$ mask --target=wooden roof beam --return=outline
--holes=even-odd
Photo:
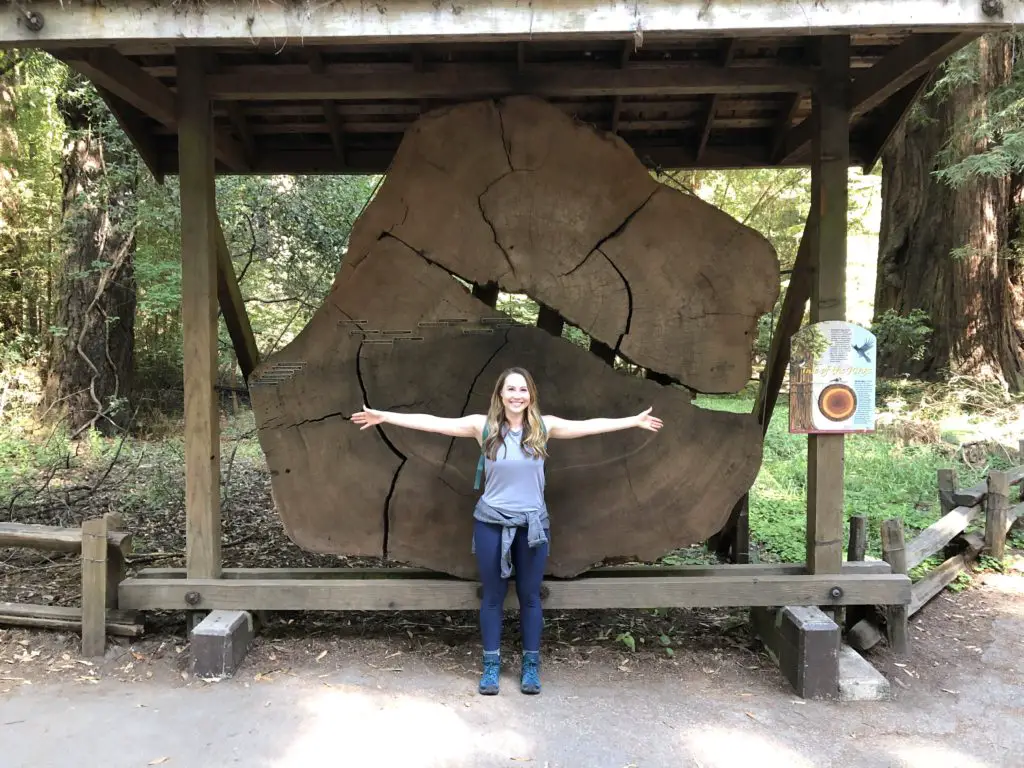
[[[652,38],[667,35],[760,37],[797,34],[848,34],[858,31],[899,34],[908,29],[952,31],[970,26],[984,32],[1024,23],[1024,3],[949,2],[945,0],[854,0],[842,3],[810,3],[749,0],[708,4],[707,0],[550,0],[526,3],[509,0],[443,6],[435,0],[346,4],[342,13],[337,4],[243,3],[230,0],[206,0],[201,12],[183,12],[181,3],[134,0],[101,3],[34,0],[30,7],[46,20],[41,29],[33,30],[14,6],[0,14],[0,46],[12,47],[120,44],[249,46],[260,40],[291,46],[331,44],[343,40],[355,43],[451,41],[455,40],[514,41],[554,37],[623,38],[639,33]]]
[[[875,130],[876,142],[874,146],[866,148],[863,169],[864,173],[868,173],[878,161],[892,137],[900,128],[906,120],[910,111],[926,88],[932,77],[934,70],[908,85],[895,96],[881,111],[878,117]]]
[[[548,65],[531,65],[520,71],[510,66],[441,65],[426,72],[370,72],[358,75],[220,74],[208,76],[210,97],[221,100],[337,100],[451,98],[466,99],[530,94],[544,97],[638,95],[683,96],[687,95],[767,93],[808,89],[815,83],[815,72],[808,69],[779,66],[733,69],[704,65],[648,64],[620,69],[577,69]]]
[[[906,86],[937,67],[952,54],[981,34],[974,31],[954,34],[914,34],[887,54],[877,64],[855,76],[850,89],[850,111],[852,120],[874,109]],[[811,119],[807,118],[798,125],[791,129],[786,139],[783,162],[793,161],[809,149],[813,130]]]
[[[61,57],[96,85],[108,91],[158,122],[172,128],[177,128],[178,121],[176,96],[172,91],[128,59],[112,49],[76,50],[65,51]],[[218,130],[215,134],[215,157],[231,170],[244,171],[248,166],[242,148],[225,132]]]
[[[225,102],[223,108],[227,115],[232,127],[242,143],[245,162],[247,167],[251,165],[255,156],[255,145],[251,130],[249,128],[244,107],[239,102]],[[217,73],[224,70],[216,52],[210,51],[206,57],[206,60],[210,73]],[[217,111],[213,110],[216,119]]]
[[[97,92],[106,105],[125,134],[133,145],[146,166],[158,184],[163,184],[164,174],[160,163],[160,159],[152,137],[145,129],[142,123],[142,115],[129,104],[103,88],[96,86]]]
[[[618,94],[613,97],[611,120],[611,133],[617,133],[620,125],[620,120],[623,98],[622,94]],[[621,52],[619,65],[622,70],[627,66],[630,56],[635,49],[635,40],[631,39],[623,42]]]
[[[344,133],[334,100],[324,99],[321,104],[325,120],[328,126],[333,147],[335,152],[340,159],[344,160]],[[325,66],[320,50],[310,49],[307,54],[307,58],[311,71],[318,75],[325,73]]]
[[[387,171],[397,148],[397,141],[394,146],[365,147],[349,145],[346,149],[345,161],[341,162],[329,146],[319,149],[264,149],[258,154],[254,166],[245,174],[379,174]],[[767,149],[763,147],[730,147],[708,146],[698,164],[692,147],[670,146],[635,140],[629,142],[641,162],[648,168],[665,170],[684,169],[738,169],[767,166]],[[168,146],[161,158],[166,174],[177,173],[177,156]],[[860,146],[851,147],[851,156],[860,158],[864,153]]]
[[[716,93],[710,97],[704,122],[700,132],[696,152],[696,160],[699,161],[707,144],[712,128],[720,94]],[[737,38],[730,38],[724,45],[722,52],[722,67],[727,68],[731,65],[734,58],[738,42]]]

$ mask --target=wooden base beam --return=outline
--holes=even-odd
[[[122,609],[141,610],[436,610],[478,610],[477,582],[452,579],[167,579],[129,578],[120,584],[119,603]],[[547,609],[592,609],[676,607],[740,607],[794,605],[829,605],[865,604],[906,606],[910,600],[910,579],[904,575],[884,574],[834,574],[826,575],[707,576],[699,578],[665,576],[581,579],[544,582],[549,592],[543,602]],[[512,589],[506,600],[506,608],[515,609],[518,604]]]
[[[628,565],[600,567],[588,571],[585,577],[589,579],[606,578],[665,576],[695,578],[707,576],[795,576],[808,575],[805,566],[795,563],[755,563],[757,564],[727,565],[720,564],[667,566],[651,565]],[[447,574],[427,569],[411,567],[317,568],[223,568],[221,579],[266,579],[303,580],[396,579],[451,580]],[[887,562],[875,561],[844,563],[842,573],[850,575],[890,574],[892,568]],[[135,577],[141,579],[186,579],[187,572],[185,568],[156,567],[140,570]]]

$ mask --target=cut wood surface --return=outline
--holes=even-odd
[[[82,547],[82,532],[80,528],[66,528],[55,526],[13,523],[0,523],[0,547],[21,547],[39,550],[72,553],[80,552]],[[132,537],[130,533],[122,531],[108,531],[107,536],[108,546],[113,547],[125,554],[130,554],[132,545]]]
[[[651,406],[667,425],[658,434],[634,430],[550,444],[547,493],[552,537],[549,575],[574,576],[601,562],[653,559],[716,533],[758,473],[762,439],[756,416],[695,408],[687,390],[617,372],[591,352],[535,327],[518,326],[480,300],[455,275],[478,286],[493,283],[527,294],[632,361],[702,391],[737,391],[748,381],[756,319],[773,305],[778,289],[778,260],[765,238],[697,198],[657,184],[621,139],[577,123],[543,101],[518,97],[502,103],[478,102],[430,113],[409,130],[385,182],[352,231],[350,248],[326,303],[292,343],[256,368],[251,381],[259,434],[272,473],[274,498],[293,542],[315,552],[376,555],[468,578],[477,572],[470,551],[477,442],[389,427],[360,431],[343,419],[361,406],[451,417],[486,412],[494,381],[507,366],[524,366],[537,379],[542,412],[572,419],[629,416]]]

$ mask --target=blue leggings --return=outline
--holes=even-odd
[[[502,628],[504,600],[507,592],[508,580],[501,577],[500,565],[502,526],[474,520],[474,538],[476,555],[483,592],[480,610],[480,624],[484,651],[499,651]],[[532,549],[528,546],[526,529],[521,527],[517,529],[511,552],[517,594],[520,606],[520,616],[523,650],[539,652],[542,626],[542,612],[540,590],[548,553],[548,542]]]

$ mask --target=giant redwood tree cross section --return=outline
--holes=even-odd
[[[651,405],[667,424],[658,435],[634,431],[552,443],[548,476],[552,534],[551,575],[573,576],[600,562],[627,558],[652,559],[718,532],[736,501],[752,484],[762,458],[760,431],[754,415],[708,411],[692,405],[690,391],[619,373],[592,353],[535,327],[517,326],[471,294],[465,284],[497,283],[507,291],[524,292],[635,363],[671,377],[694,391],[737,392],[750,378],[752,343],[758,317],[770,309],[778,295],[778,261],[768,240],[713,206],[657,182],[621,138],[575,121],[541,99],[516,97],[472,102],[425,114],[406,133],[383,185],[355,226],[349,250],[325,304],[295,341],[257,367],[251,380],[260,438],[271,470],[275,500],[291,537],[303,548],[319,552],[383,556],[468,578],[476,571],[469,551],[477,443],[390,427],[362,432],[342,417],[361,406],[453,416],[485,412],[496,377],[506,366],[523,365],[536,375],[543,411],[571,418],[631,415]]]

